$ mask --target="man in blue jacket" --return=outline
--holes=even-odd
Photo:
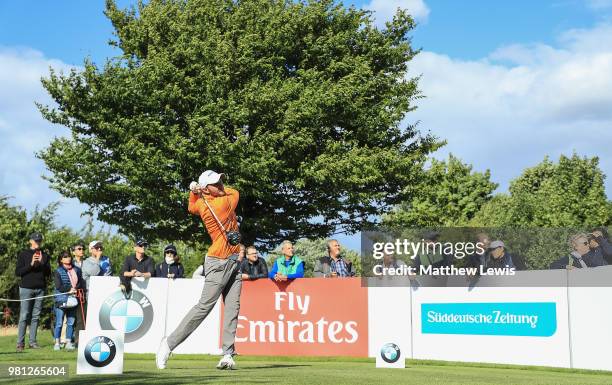
[[[293,245],[290,241],[286,240],[281,243],[281,250],[283,255],[276,260],[268,277],[278,282],[286,281],[289,279],[304,278],[304,262],[298,257],[294,255],[294,249]]]

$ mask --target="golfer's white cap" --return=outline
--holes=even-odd
[[[90,242],[88,246],[89,248],[90,249],[91,249],[99,245],[101,246],[102,244],[102,242],[98,240],[93,240],[95,241]]]
[[[204,187],[210,184],[214,184],[218,182],[225,174],[216,172],[211,170],[207,170],[201,174],[198,179],[198,184],[203,187]]]

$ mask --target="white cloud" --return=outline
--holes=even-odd
[[[450,151],[481,169],[491,168],[493,179],[501,183],[504,190],[509,180],[519,175],[524,168],[538,164],[546,154],[556,159],[560,154],[570,155],[574,150],[582,155],[600,156],[602,170],[608,175],[607,186],[608,196],[612,190],[612,148],[612,31],[612,25],[600,25],[590,29],[567,31],[560,36],[558,48],[541,44],[504,46],[478,61],[462,61],[432,52],[421,52],[411,64],[411,75],[422,74],[421,88],[426,97],[419,102],[419,109],[409,118],[422,120],[422,128],[448,140],[448,144],[439,155],[444,156]]]
[[[426,21],[429,14],[430,10],[423,0],[372,0],[364,6],[364,9],[374,11],[374,16],[377,24],[382,25],[387,21],[391,21],[398,8],[407,9],[413,18],[418,21]]]
[[[586,2],[588,7],[594,10],[600,10],[612,7],[612,0],[587,0]]]
[[[32,210],[37,206],[41,207],[58,200],[63,203],[58,211],[58,223],[70,225],[77,229],[85,222],[79,215],[87,208],[76,200],[63,198],[59,193],[49,189],[47,182],[40,177],[46,172],[44,163],[35,157],[35,153],[43,148],[56,136],[68,134],[66,129],[51,124],[42,118],[34,103],[35,101],[50,105],[52,101],[42,86],[40,80],[44,76],[48,76],[50,66],[58,70],[68,70],[70,67],[61,61],[47,58],[40,52],[28,48],[0,47],[0,129],[0,141],[4,149],[0,153],[0,195],[12,196],[11,203]]]

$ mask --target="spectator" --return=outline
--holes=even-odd
[[[31,315],[29,341],[29,347],[33,349],[39,348],[36,337],[39,318],[43,302],[43,298],[37,298],[44,295],[47,279],[51,273],[49,256],[41,250],[43,239],[42,234],[35,232],[29,237],[30,248],[21,252],[18,256],[15,272],[17,276],[21,279],[19,284],[20,310],[18,325],[17,352],[21,352],[24,350],[27,321]]]
[[[149,278],[155,275],[155,269],[154,260],[145,254],[145,250],[149,243],[142,239],[138,239],[135,243],[134,250],[134,254],[129,255],[125,260],[120,275],[120,287],[127,299],[131,293],[131,279],[134,277],[140,277]]]
[[[561,258],[551,264],[551,269],[561,269],[565,268],[569,269],[578,268],[584,268],[602,266],[606,264],[603,256],[592,251],[590,248],[589,236],[585,233],[579,233],[570,237],[568,244],[572,250],[568,256],[561,257]]]
[[[178,255],[177,250],[175,246],[169,243],[164,249],[164,261],[157,265],[155,272],[155,277],[170,278],[184,278],[184,270],[183,265],[179,262],[180,258]]]
[[[415,268],[417,272],[422,268],[419,266],[427,266],[431,265],[435,268],[446,266],[450,266],[452,263],[452,256],[442,252],[442,243],[438,242],[439,233],[434,231],[424,234],[423,239],[427,253],[417,255],[414,260]]]
[[[83,289],[80,293],[79,301],[82,301],[82,307],[76,309],[76,318],[74,332],[72,341],[75,345],[78,344],[78,340],[79,332],[85,329],[85,296],[83,295],[85,290],[85,281],[83,281]],[[72,261],[74,266],[80,268],[82,274],[82,268],[84,261],[84,256],[85,244],[83,240],[78,240],[71,248],[72,253],[73,257]]]
[[[407,265],[404,261],[400,260],[398,260],[394,254],[388,253],[384,253],[382,260],[382,264],[383,268],[393,268],[397,269],[398,267],[407,266]]]
[[[239,244],[239,249],[237,261],[239,265],[240,264],[242,260],[243,261],[246,255],[246,250],[245,245],[241,244]]]
[[[82,268],[82,265],[84,257],[84,253],[85,245],[83,241],[82,240],[78,240],[71,248],[72,253],[73,257],[73,262],[74,266],[81,268]]]
[[[314,272],[314,277],[351,277],[356,275],[355,269],[351,261],[346,260],[341,254],[341,247],[338,241],[334,239],[327,240],[327,255],[318,259],[315,265]]]
[[[609,242],[607,229],[604,227],[601,228],[596,228],[592,230],[591,234],[589,234],[590,247],[594,254],[594,258],[599,259],[599,254],[608,264],[612,264],[612,246]]]
[[[489,248],[491,241],[489,235],[483,232],[476,234],[476,244],[480,243],[481,249],[484,251],[481,253],[478,252],[479,249],[472,254],[468,257],[467,266],[472,267],[478,268],[478,272],[481,266],[485,269],[489,256]]]
[[[504,242],[500,240],[497,240],[490,243],[489,248],[489,258],[486,264],[486,268],[516,268],[511,255],[507,251]]]
[[[269,274],[269,278],[273,279],[278,282],[285,281],[289,279],[301,278],[304,277],[304,262],[298,257],[294,255],[294,249],[293,245],[290,241],[286,240],[281,243],[281,251],[284,255],[276,260],[270,273]]]
[[[112,276],[112,267],[111,262],[109,257],[102,254],[101,254],[99,258],[99,263],[101,272],[100,273],[101,276]],[[102,245],[102,241],[94,241],[98,244]],[[103,251],[104,249],[101,245],[100,251]]]
[[[95,276],[101,276],[105,275],[100,265],[104,249],[101,241],[93,240],[95,241],[90,242],[88,247],[90,255],[91,256],[84,260],[81,267],[83,278],[86,284],[86,290],[90,289],[89,288],[90,277]]]
[[[54,350],[60,350],[60,340],[64,316],[66,316],[66,338],[67,340],[65,350],[74,350],[74,345],[72,344],[73,334],[73,327],[75,323],[79,302],[76,296],[77,290],[84,288],[84,281],[79,268],[73,265],[72,256],[68,251],[64,251],[58,259],[58,266],[54,273],[55,293],[55,304],[54,308],[55,316],[55,325],[53,334],[55,341]]]
[[[257,249],[253,246],[249,246],[246,250],[246,258],[243,259],[239,267],[241,275],[242,280],[255,280],[268,277],[268,270],[266,262],[263,258],[258,255]]]

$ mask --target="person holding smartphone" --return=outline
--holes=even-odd
[[[50,260],[49,255],[41,250],[43,239],[42,233],[35,232],[30,235],[29,239],[30,247],[22,251],[18,256],[15,272],[16,276],[20,277],[19,289],[20,303],[20,312],[18,324],[17,352],[23,352],[25,344],[25,336],[28,318],[31,316],[30,324],[29,345],[30,349],[35,349],[39,348],[37,341],[37,331],[39,318],[43,303],[43,298],[38,298],[44,295],[48,277],[51,275]]]

